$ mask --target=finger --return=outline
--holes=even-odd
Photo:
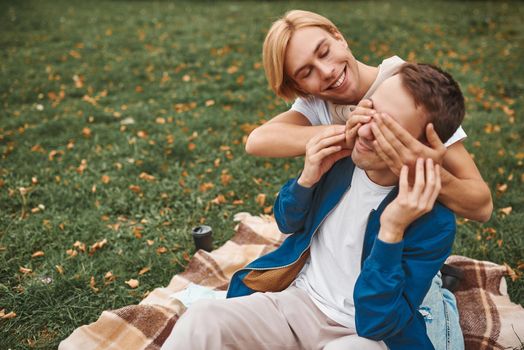
[[[360,107],[371,108],[373,107],[373,104],[371,100],[369,99],[363,99],[356,105]]]
[[[375,114],[376,112],[375,110],[371,108],[357,107],[352,111],[352,115],[364,115],[371,116]]]
[[[434,190],[432,194],[429,199],[433,206],[439,194],[442,186],[441,181],[441,169],[439,164],[435,164],[434,168],[435,170],[435,183]]]
[[[374,149],[377,154],[386,164],[390,169],[394,173],[398,175],[399,173],[399,163],[395,160],[389,157],[389,156],[381,147],[376,140],[373,142],[374,148]],[[402,164],[400,164],[401,168]]]
[[[376,143],[378,147],[382,150],[384,154],[396,164],[397,174],[399,169],[400,169],[403,163],[398,150],[394,148],[391,144],[385,137],[380,128],[374,123],[372,123],[371,128],[377,142]]]
[[[437,150],[441,150],[445,149],[445,145],[444,145],[436,132],[432,123],[429,123],[426,127],[426,137],[430,146],[434,149]]]
[[[347,149],[343,149],[330,155],[331,159],[330,160],[334,163],[343,158],[348,157],[351,155],[351,151]]]
[[[418,158],[416,163],[415,176],[415,182],[413,187],[412,196],[414,199],[418,201],[425,186],[424,171],[424,161],[422,158]]]
[[[309,154],[313,155],[317,153],[321,150],[325,148],[336,144],[344,141],[346,136],[345,133],[340,133],[342,134],[338,134],[320,139],[315,143],[312,144],[309,149]]]
[[[429,157],[425,162],[425,186],[419,202],[420,205],[423,206],[429,210],[432,208],[433,204],[431,198],[434,192],[436,183],[435,180],[435,169],[433,160]]]
[[[346,122],[346,128],[350,128],[359,123],[363,123],[362,124],[370,122],[372,119],[372,115],[356,114],[355,114],[349,118]]]
[[[346,136],[345,143],[346,141],[346,146],[352,149],[354,146],[358,130],[362,125],[363,124],[359,123],[350,129],[346,129]]]
[[[382,113],[377,115],[374,119],[378,127],[384,136],[384,139],[400,154],[406,153],[408,151],[406,146],[401,140],[395,129],[391,129],[386,122],[386,120],[391,119],[387,114]],[[403,133],[407,133],[411,137],[412,137],[406,130],[399,125],[400,129],[399,131]]]
[[[343,134],[345,131],[345,126],[343,125],[331,125],[331,126],[327,128],[318,134],[312,137],[309,141],[313,144],[317,143],[322,139],[332,136],[340,134]]]
[[[321,162],[327,157],[334,153],[338,152],[342,150],[342,147],[339,145],[329,147],[325,148],[314,154],[309,157],[310,162],[314,164],[317,164]]]
[[[411,148],[415,144],[420,142],[415,138],[396,121],[387,114],[382,114],[381,120],[388,130],[390,130],[401,143],[407,148]]]
[[[403,165],[400,172],[399,185],[399,195],[405,195],[408,193],[409,189],[408,177],[409,173],[409,168],[407,165]]]

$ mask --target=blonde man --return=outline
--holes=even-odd
[[[379,67],[370,66],[356,60],[339,30],[330,20],[318,14],[306,11],[294,10],[287,13],[273,24],[266,37],[263,49],[264,66],[269,85],[277,95],[288,101],[297,98],[290,110],[278,115],[252,132],[247,141],[246,149],[249,154],[270,157],[285,157],[303,155],[308,141],[314,136],[327,129],[334,135],[351,131],[334,127],[329,124],[360,122],[364,123],[375,113],[372,104],[368,99],[382,82],[393,74],[404,61],[395,56],[385,60]],[[386,137],[377,141],[375,146],[392,170],[398,175],[403,164],[412,166],[418,157],[429,158],[442,165],[442,189],[439,195],[439,200],[459,215],[476,221],[486,221],[490,218],[493,207],[489,188],[483,180],[475,164],[460,140],[467,137],[461,127],[443,146],[431,124],[427,126],[426,137],[420,142],[394,125],[393,121],[388,119],[379,125],[380,130]],[[308,28],[320,28],[324,34],[321,40],[312,46],[301,45],[310,38],[299,38],[294,34]]]

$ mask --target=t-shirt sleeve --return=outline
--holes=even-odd
[[[459,127],[455,132],[444,144],[447,147],[451,146],[453,144],[466,138],[468,136],[467,135],[461,125]]]
[[[322,100],[313,97],[303,98],[298,97],[295,101],[290,109],[298,112],[302,114],[310,121],[311,125],[323,125],[330,124],[330,118],[327,112],[325,104]]]

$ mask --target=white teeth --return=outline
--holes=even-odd
[[[331,88],[338,88],[343,82],[345,78],[345,70],[344,70],[338,79],[334,84],[332,84]]]

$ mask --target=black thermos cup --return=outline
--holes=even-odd
[[[202,249],[208,252],[212,251],[213,247],[212,230],[210,226],[202,225],[192,228],[192,235],[194,240],[195,246],[197,250]]]

